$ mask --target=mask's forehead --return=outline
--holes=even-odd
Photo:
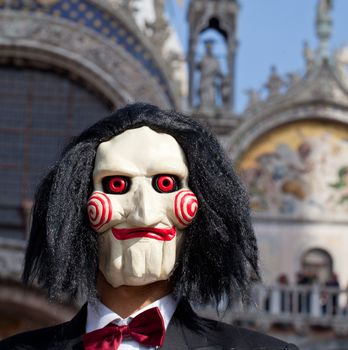
[[[126,131],[99,145],[96,156],[94,171],[94,178],[102,176],[111,173],[116,173],[120,175],[126,175],[133,176],[145,174],[150,176],[160,173],[169,173],[184,177],[188,177],[188,169],[185,155],[181,147],[178,143],[171,135],[157,132],[146,126],[139,128],[126,130]]]

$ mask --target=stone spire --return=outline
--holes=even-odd
[[[330,14],[332,7],[333,0],[319,0],[317,8],[316,25],[316,30],[317,36],[319,40],[319,55],[320,59],[328,59],[329,55],[329,40],[331,36],[332,28],[332,19]]]

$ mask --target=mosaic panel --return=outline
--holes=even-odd
[[[251,145],[249,149],[241,158],[238,163],[241,175],[250,192],[252,208],[257,212],[294,218],[305,218],[333,220],[337,219],[348,220],[348,125],[314,120],[291,123],[280,127],[264,135]]]

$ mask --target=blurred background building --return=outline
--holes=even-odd
[[[20,278],[35,187],[69,139],[111,111],[129,102],[147,101],[165,108],[175,108],[194,116],[213,130],[236,165],[249,191],[255,229],[260,249],[263,284],[253,289],[253,302],[242,312],[237,302],[232,313],[225,314],[225,321],[239,323],[274,334],[301,345],[301,349],[348,349],[348,301],[347,297],[348,267],[348,75],[348,47],[330,52],[329,45],[332,28],[332,0],[318,0],[315,7],[317,46],[312,48],[306,43],[303,50],[305,69],[303,74],[290,73],[283,77],[273,66],[261,93],[259,87],[247,91],[249,101],[242,112],[235,112],[236,57],[238,50],[238,21],[240,6],[236,0],[190,0],[186,16],[189,30],[186,56],[171,20],[167,15],[166,1],[160,0],[0,0],[0,240],[0,338],[23,330],[63,321],[75,313],[74,307],[48,303],[44,292],[35,287],[27,288],[20,283]],[[217,44],[224,57],[216,57],[214,48]]]

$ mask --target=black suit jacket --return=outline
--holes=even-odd
[[[181,301],[167,329],[165,340],[162,349],[171,350],[187,350],[191,349],[210,350],[225,350],[229,349],[242,350],[298,350],[296,346],[284,342],[272,337],[246,329],[236,327],[219,322],[201,318],[195,314],[187,302]],[[0,342],[0,350],[83,350],[82,336],[85,332],[87,309],[86,304],[75,317],[71,321],[55,326],[19,334]]]

